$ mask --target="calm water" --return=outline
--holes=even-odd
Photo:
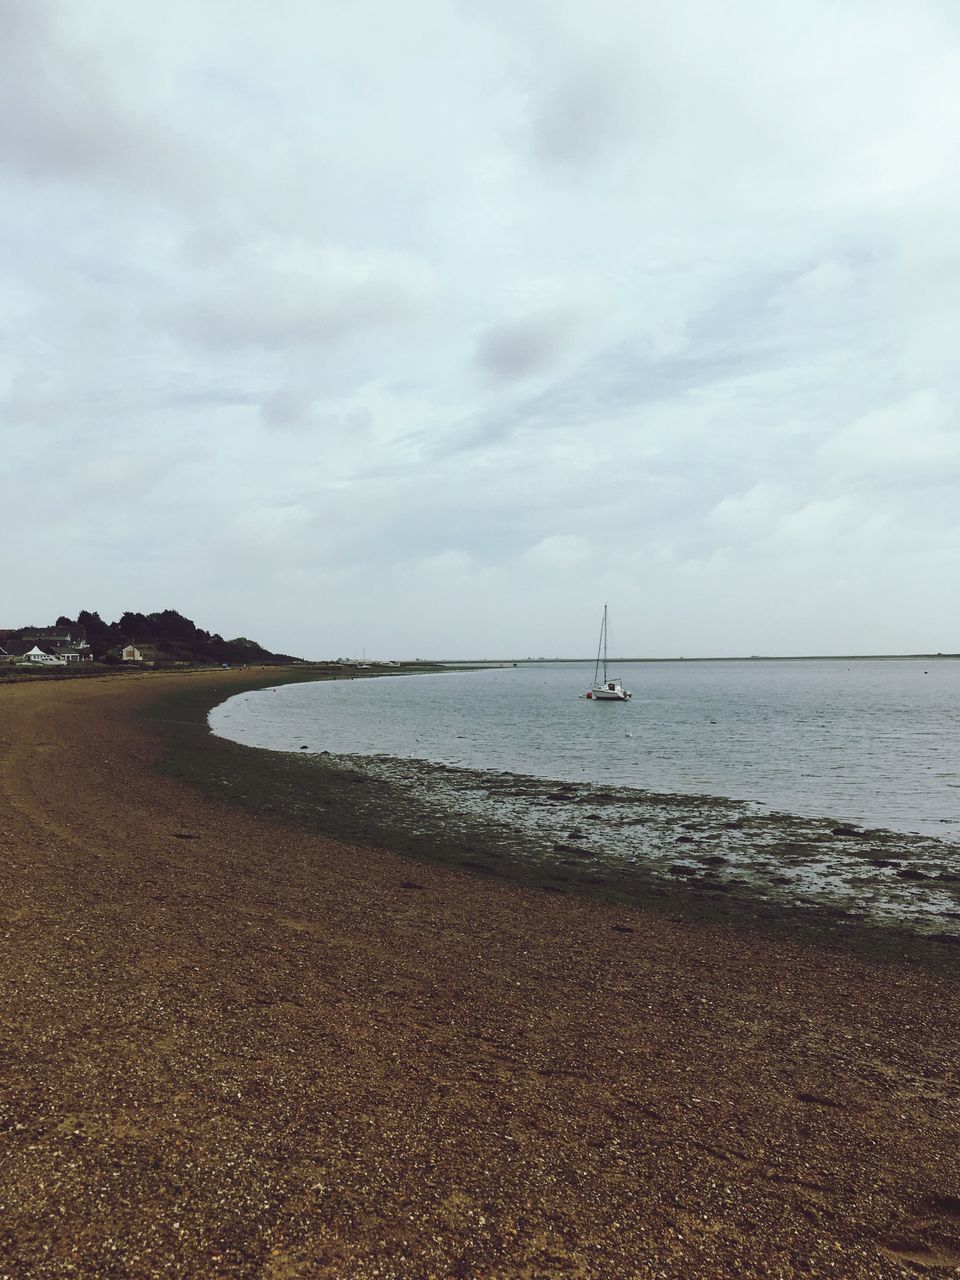
[[[305,684],[239,695],[210,713],[214,732],[244,744],[275,749],[413,758],[474,769],[501,770],[570,782],[588,781],[655,791],[717,795],[763,803],[772,809],[960,840],[960,659],[620,663],[615,670],[635,695],[629,704],[594,703],[577,697],[592,680],[592,664],[540,664],[499,669]]]

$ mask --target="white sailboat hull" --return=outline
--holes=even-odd
[[[609,684],[605,685],[596,686],[587,693],[587,697],[595,700],[604,701],[628,701],[632,696],[630,692],[625,690],[617,684],[612,689]]]

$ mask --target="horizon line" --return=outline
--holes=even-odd
[[[810,661],[844,660],[848,661],[925,659],[930,660],[960,658],[960,652],[937,652],[850,654],[726,655],[690,657],[683,656],[633,657],[621,656],[608,658],[608,664],[620,662],[643,663],[687,662]],[[486,658],[455,658],[413,659],[417,662],[461,663],[492,665],[510,663],[529,665],[538,664],[595,662],[595,654],[588,657]]]

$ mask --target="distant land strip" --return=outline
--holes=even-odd
[[[960,658],[960,653],[931,653],[881,654],[771,655],[707,656],[697,657],[629,657],[621,656],[608,658],[608,664],[625,663],[666,663],[747,662],[830,661],[865,661],[888,660],[893,661],[955,659]],[[509,665],[580,664],[595,661],[596,654],[586,657],[564,658],[556,657],[484,659],[462,658],[436,660],[445,664],[457,663],[464,665],[497,666]]]

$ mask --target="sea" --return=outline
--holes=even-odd
[[[572,830],[590,797],[614,796],[591,853],[598,858],[633,860],[676,877],[678,849],[671,843],[668,863],[661,852],[665,835],[711,850],[706,870],[693,849],[683,848],[685,874],[750,882],[757,893],[829,900],[845,912],[960,930],[960,658],[762,659],[617,663],[610,668],[634,694],[628,703],[595,702],[583,696],[594,678],[592,662],[525,662],[461,670],[297,684],[236,695],[210,713],[212,731],[249,747],[345,758],[423,789],[429,777],[439,806],[444,785],[452,789],[451,804],[503,819],[506,803],[514,825],[556,849]],[[677,836],[676,797],[689,797],[683,836]],[[658,821],[649,802],[670,799]],[[490,778],[515,780],[498,794]],[[543,780],[544,786],[517,787],[516,779]],[[565,794],[548,789],[566,783]]]

